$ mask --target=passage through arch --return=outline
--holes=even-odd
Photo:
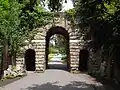
[[[32,49],[28,49],[27,51],[26,49],[25,56],[25,60],[26,70],[29,71],[35,71],[35,51]]]
[[[85,49],[81,49],[83,50],[80,50],[79,61],[79,70],[82,71],[87,71],[88,69],[88,65],[89,55],[89,51]]]
[[[67,44],[67,49],[66,47],[67,55],[67,69],[70,70],[70,55],[69,50],[70,52],[69,47],[69,34],[65,29],[65,28],[57,26],[55,27],[50,28],[46,34],[46,47],[45,51],[46,59],[45,57],[46,61],[46,69],[48,69],[48,61],[49,49],[49,45],[50,39],[52,35],[59,34],[63,36],[64,36],[65,40],[66,38]]]

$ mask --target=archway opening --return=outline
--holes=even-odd
[[[88,65],[89,55],[89,51],[84,49],[83,49],[81,51],[80,49],[79,62],[79,70],[83,72],[89,71],[88,70]]]
[[[35,71],[35,51],[32,49],[28,49],[27,51],[26,49],[25,56],[25,60],[26,70],[29,71]]]
[[[46,35],[46,69],[56,69],[69,70],[70,68],[69,69],[70,65],[70,59],[69,55],[70,57],[69,52],[69,35],[67,31],[62,27],[56,26],[58,27],[54,27],[50,28]],[[64,48],[62,47],[61,48],[62,44],[61,46],[59,45],[61,47],[54,46],[56,47],[52,47],[53,50],[53,48],[58,50],[55,51],[55,52],[53,57],[51,59],[50,55],[51,57],[51,50],[50,52],[51,48],[50,43],[51,43],[51,38],[54,38],[54,39],[58,38],[58,37],[62,37],[62,39],[66,40],[64,42],[66,43],[65,47],[64,45],[65,49],[66,52],[65,53],[60,51],[63,51],[59,49],[63,48],[62,49]],[[61,39],[59,38],[59,40],[57,39],[59,41],[56,41],[60,43]],[[64,60],[62,62],[62,59],[66,59]],[[62,55],[64,54],[67,56]],[[57,37],[55,38],[53,37]]]

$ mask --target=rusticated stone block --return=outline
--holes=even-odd
[[[80,58],[76,58],[72,57],[71,59],[71,63],[73,61],[78,61],[79,59]]]
[[[77,65],[72,65],[71,63],[71,68],[78,67],[80,66]]]
[[[82,40],[72,40],[68,41],[71,43],[78,43]]]
[[[70,46],[79,46],[81,44],[78,42],[76,43],[70,43]]]
[[[41,44],[37,45],[35,44],[31,46],[35,49],[43,49],[44,48],[45,50],[45,45]]]
[[[23,61],[25,59],[23,58],[16,58],[17,61]]]
[[[79,49],[79,46],[70,46],[70,49]]]
[[[41,48],[39,49],[44,48],[45,50],[45,45],[43,43],[37,46],[38,49]]]
[[[44,55],[45,57],[45,52],[37,52],[35,53],[37,57],[37,54],[39,56],[40,55]]]
[[[42,64],[36,64],[36,67],[40,68],[38,67],[43,68],[44,68],[44,65]]]
[[[80,52],[80,50],[78,49],[70,49],[70,53],[73,52]]]
[[[78,59],[80,57],[78,56],[71,56],[71,59]]]
[[[35,49],[36,52],[41,52],[41,53],[45,52],[45,49],[43,48],[39,49]]]
[[[71,65],[76,65],[76,62],[71,62]]]
[[[70,52],[70,55],[73,56],[79,56],[79,52]]]
[[[45,37],[38,34],[34,37],[34,39],[39,40],[44,40],[45,38]]]
[[[45,58],[45,56],[43,55],[36,55],[36,59],[40,60],[38,59],[40,58]]]
[[[45,40],[33,40],[30,42],[37,43],[45,43]]]
[[[36,59],[36,62],[43,62],[44,64],[45,60],[44,58],[40,59]]]

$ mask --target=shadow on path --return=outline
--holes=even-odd
[[[57,82],[50,83],[50,82],[43,84],[39,85],[35,84],[33,84],[33,86],[28,87],[25,89],[20,89],[23,90],[95,90],[95,88],[93,88],[93,85],[87,84],[83,82],[80,82],[74,81],[69,84],[62,86],[56,84],[59,84],[59,82],[55,81]]]
[[[26,77],[24,77],[24,78],[12,83],[5,86],[6,87],[1,87],[0,90],[105,90],[102,84],[98,82],[95,81],[97,80],[93,78],[88,75],[84,74],[73,74],[63,70],[47,70],[43,73],[34,73],[30,74]]]
[[[48,69],[58,69],[68,71],[67,65],[63,64],[48,64]]]
[[[117,84],[113,81],[112,81],[105,79],[101,79],[97,78],[96,80],[98,80],[96,81],[102,83],[105,89],[106,90],[120,90],[120,84]]]

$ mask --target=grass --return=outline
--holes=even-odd
[[[58,48],[53,47],[49,47],[49,53],[54,53],[52,54],[57,53],[59,52]]]
[[[0,80],[0,87],[2,87],[9,84],[22,78],[26,76],[20,76],[18,77],[7,79]]]
[[[52,53],[48,55],[48,60],[50,61],[55,55],[56,54],[52,54]]]

